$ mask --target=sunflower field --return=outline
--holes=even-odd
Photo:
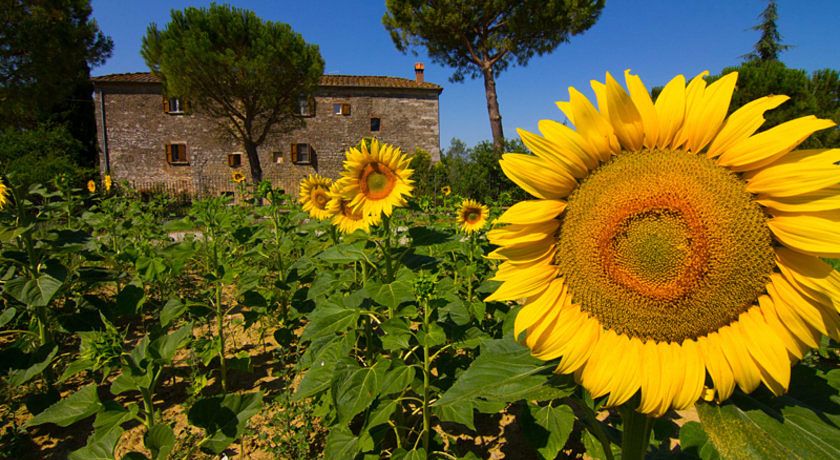
[[[829,121],[806,116],[761,132],[764,113],[784,102],[785,96],[766,96],[727,114],[737,73],[707,85],[703,78],[675,77],[654,102],[639,77],[626,73],[626,90],[611,76],[594,84],[595,104],[575,89],[559,106],[575,128],[547,120],[539,123],[540,135],[519,130],[526,151],[501,155],[501,171],[530,197],[511,206],[456,196],[446,184],[438,195],[417,196],[408,153],[372,138],[348,150],[341,177],[306,176],[293,196],[266,183],[249,184],[236,175],[237,195],[207,198],[184,205],[167,196],[142,196],[107,177],[75,187],[61,175],[48,185],[17,186],[13,176],[0,181],[0,386],[0,457],[93,459],[310,458],[342,459],[769,458],[840,459],[840,275],[831,265],[840,255],[838,149],[795,150],[811,133],[835,126]]]

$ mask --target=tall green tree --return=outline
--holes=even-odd
[[[262,181],[262,170],[257,149],[273,133],[289,131],[303,124],[300,114],[300,98],[313,94],[323,72],[324,63],[317,46],[308,43],[287,24],[263,20],[251,11],[212,3],[209,8],[187,8],[182,11],[172,11],[170,23],[162,30],[152,23],[143,39],[141,54],[150,68],[162,81],[167,94],[186,98],[198,109],[217,119],[220,128],[240,142],[248,157],[252,179],[256,182]]]
[[[603,8],[604,0],[386,0],[387,11],[383,17],[383,22],[398,49],[405,53],[410,47],[424,47],[433,61],[456,69],[449,81],[463,81],[465,77],[483,77],[494,148],[500,153],[505,145],[496,87],[496,78],[511,65],[526,66],[531,57],[551,52],[561,43],[568,42],[571,36],[582,33],[594,24]]]
[[[767,6],[760,15],[761,22],[751,29],[761,32],[761,36],[754,46],[754,51],[743,56],[747,61],[778,61],[780,53],[790,48],[790,46],[781,43],[781,35],[777,27],[778,14],[776,0],[770,0]]]
[[[89,0],[0,0],[0,128],[15,130],[35,129],[40,125],[64,126],[83,146],[87,154],[81,162],[92,164],[95,157],[95,141],[96,136],[90,76],[90,69],[105,62],[110,57],[113,46],[111,39],[103,34],[94,20],[90,19],[92,11]]]

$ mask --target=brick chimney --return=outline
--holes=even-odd
[[[414,67],[415,69],[415,81],[418,83],[423,83],[424,81],[424,64],[421,62],[417,62]]]

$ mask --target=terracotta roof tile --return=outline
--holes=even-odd
[[[376,76],[332,75],[322,75],[319,86],[326,87],[349,87],[372,88],[391,88],[424,89],[441,91],[443,87],[429,82],[418,82],[414,80],[396,77]],[[123,83],[135,83],[140,84],[159,83],[159,79],[151,73],[147,72],[112,74],[92,77],[92,81],[96,84]]]

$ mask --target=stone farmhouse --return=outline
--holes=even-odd
[[[159,79],[150,73],[127,73],[93,77],[101,168],[102,174],[110,174],[114,182],[126,180],[137,190],[157,190],[177,194],[201,195],[229,193],[237,188],[230,178],[235,170],[249,177],[248,157],[238,143],[221,135],[216,121],[201,113],[200,107],[191,108],[187,100],[164,97]],[[415,64],[415,79],[379,76],[323,75],[313,98],[301,100],[300,113],[306,123],[303,128],[268,139],[259,149],[264,179],[296,195],[299,180],[312,172],[334,178],[339,177],[346,149],[359,143],[362,138],[373,137],[399,147],[410,154],[419,149],[426,150],[435,161],[440,156],[439,105],[440,86],[424,81],[422,63]]]

